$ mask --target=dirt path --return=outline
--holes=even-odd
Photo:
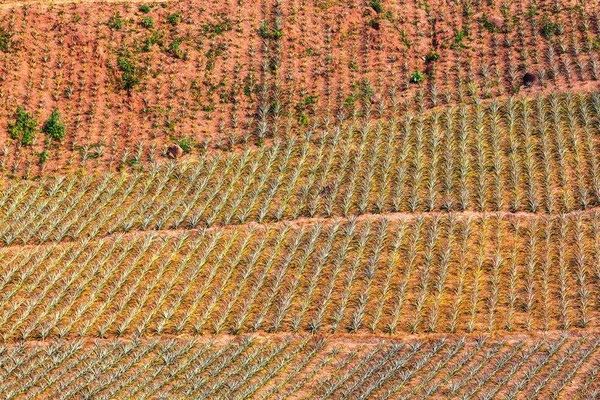
[[[355,216],[345,217],[341,216],[329,217],[303,217],[295,219],[260,223],[253,221],[243,224],[215,225],[205,228],[206,233],[222,230],[243,230],[253,227],[263,229],[281,228],[286,225],[293,227],[307,226],[319,223],[332,223],[338,221],[347,221],[354,217],[359,222],[387,219],[392,222],[401,220],[410,221],[420,217],[428,218],[454,216],[459,219],[485,217],[509,218],[513,219],[518,218],[523,220],[541,218],[550,218],[560,216],[569,216],[589,214],[600,210],[598,207],[592,207],[585,210],[579,210],[566,213],[557,213],[549,214],[525,212],[492,211],[480,212],[474,211],[452,212],[433,211],[429,212],[418,212],[412,213],[408,212],[386,213],[379,214],[367,213]],[[152,230],[133,230],[126,232],[90,237],[83,236],[76,240],[66,240],[58,242],[47,242],[35,244],[18,244],[6,246],[0,246],[0,249],[32,249],[55,245],[57,243],[64,245],[75,243],[79,240],[88,240],[93,243],[102,240],[109,240],[118,236],[126,238],[147,234],[163,237],[174,237],[185,232],[190,233],[202,232],[202,228],[180,228],[178,229]]]
[[[195,340],[199,343],[213,343],[222,345],[244,337],[251,337],[261,342],[278,341],[291,337],[304,337],[308,336],[323,337],[331,345],[342,345],[347,348],[353,348],[362,345],[370,345],[382,342],[403,342],[432,341],[444,339],[456,340],[462,338],[469,340],[475,340],[484,337],[494,340],[500,340],[511,342],[521,339],[532,340],[541,340],[551,338],[557,338],[567,333],[571,337],[600,336],[600,328],[571,328],[567,330],[531,331],[522,331],[510,332],[502,331],[463,333],[423,333],[415,334],[401,333],[392,335],[359,333],[335,333],[315,335],[305,332],[296,333],[292,332],[272,332],[260,331],[235,335],[229,333],[192,335],[188,334],[177,335],[169,334],[164,334],[148,336],[141,336],[132,335],[97,337],[83,337],[63,340],[62,344],[78,341],[84,345],[91,345],[95,343],[104,343],[116,340],[123,341],[139,340],[139,344],[145,344],[153,340],[168,341],[172,340],[183,341]],[[57,342],[56,338],[48,339],[31,338],[17,341],[2,341],[6,346],[26,344],[37,346],[51,345]]]

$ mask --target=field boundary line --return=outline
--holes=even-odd
[[[411,221],[420,217],[424,218],[445,217],[453,216],[459,219],[490,217],[499,217],[509,219],[521,219],[525,220],[536,219],[550,219],[563,216],[568,217],[579,215],[587,215],[600,211],[600,207],[591,207],[584,210],[579,210],[562,213],[544,213],[497,211],[457,211],[447,212],[443,211],[417,212],[413,213],[407,212],[385,213],[366,213],[358,215],[325,217],[304,217],[271,222],[261,222],[252,221],[242,224],[214,225],[209,227],[199,228],[184,228],[155,230],[151,229],[145,230],[139,230],[133,229],[127,232],[118,232],[92,237],[84,235],[76,239],[60,241],[48,241],[41,243],[0,245],[0,249],[25,248],[39,248],[54,245],[66,245],[85,240],[96,242],[122,236],[126,238],[137,235],[152,234],[156,236],[176,236],[185,232],[191,233],[202,232],[208,233],[221,230],[242,230],[250,228],[268,229],[288,226],[293,227],[308,226],[319,223],[331,223],[348,221],[354,217],[357,222],[386,219],[393,221],[403,220]]]

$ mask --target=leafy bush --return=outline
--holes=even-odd
[[[425,56],[426,63],[427,62],[433,62],[439,60],[440,56],[438,52],[433,51],[429,53]]]
[[[304,97],[301,102],[298,103],[295,107],[297,111],[301,111],[305,110],[311,105],[316,104],[318,100],[318,96],[310,95],[305,97]]]
[[[545,17],[542,24],[541,32],[542,36],[549,40],[553,36],[561,33],[561,29],[560,25],[551,21],[546,17]]]
[[[49,118],[45,123],[42,130],[47,136],[54,140],[61,141],[65,136],[66,132],[65,128],[60,111],[56,107]]]
[[[172,25],[174,26],[181,22],[182,17],[180,13],[173,13],[167,17],[167,22]]]
[[[140,21],[140,25],[147,29],[149,29],[153,28],[155,24],[154,20],[150,17],[143,17]]]
[[[347,108],[353,107],[356,102],[357,99],[355,95],[351,94],[344,99],[343,106]]]
[[[468,36],[466,31],[464,30],[458,30],[456,31],[455,32],[454,41],[451,46],[452,49],[462,49],[466,48],[466,46],[463,42],[464,39]]]
[[[184,154],[186,154],[190,152],[194,146],[195,144],[193,138],[192,138],[188,136],[184,136],[177,140],[177,145],[183,150]]]
[[[498,31],[498,29],[494,23],[484,16],[484,17],[479,18],[478,21],[487,31],[492,33]]]
[[[130,91],[136,86],[140,83],[141,79],[142,72],[141,68],[135,65],[134,61],[127,55],[123,55],[117,59],[117,63],[118,67],[121,72],[121,85],[124,90]]]
[[[143,43],[144,43],[140,50],[143,52],[149,52],[155,44],[159,46],[163,46],[163,39],[165,35],[163,31],[161,30],[155,30],[145,39]]]
[[[125,22],[122,18],[119,12],[116,12],[109,20],[107,24],[110,28],[116,30],[120,30],[124,26]]]
[[[14,117],[15,121],[8,124],[8,132],[10,137],[14,140],[19,140],[23,146],[28,146],[32,144],[37,130],[37,122],[33,115],[21,107],[18,107]]]
[[[282,31],[278,29],[273,29],[269,28],[267,22],[263,20],[259,29],[259,34],[262,38],[276,40],[280,39],[283,35]]]
[[[14,45],[12,38],[13,37],[13,33],[11,32],[7,32],[4,28],[0,27],[0,51],[5,52],[5,53],[9,52],[13,49]]]
[[[49,150],[45,149],[43,151],[38,154],[39,159],[39,163],[42,165],[46,163],[48,160],[50,156]]]
[[[139,10],[141,12],[146,13],[150,12],[151,9],[150,6],[146,5],[140,5]]]
[[[380,13],[383,11],[383,6],[382,8],[381,0],[372,0],[370,4],[371,8],[377,13],[379,14]]]
[[[410,77],[410,83],[418,83],[422,82],[425,78],[424,74],[423,73],[419,71],[415,71]]]
[[[215,36],[223,34],[225,32],[232,30],[233,26],[231,22],[227,17],[223,16],[219,16],[219,21],[215,23],[207,23],[202,26],[202,34],[208,38],[212,38]]]
[[[304,112],[303,112],[299,114],[297,119],[300,126],[307,126],[309,123],[309,119],[308,115]]]
[[[184,57],[184,53],[182,49],[180,47],[182,40],[183,39],[176,39],[169,45],[168,50],[169,54],[178,59],[183,59]]]

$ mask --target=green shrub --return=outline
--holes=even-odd
[[[301,102],[297,103],[295,107],[297,111],[301,111],[306,110],[308,106],[312,105],[317,103],[318,99],[318,96],[310,95],[304,97]]]
[[[0,51],[5,52],[5,53],[9,52],[13,49],[14,45],[12,38],[13,37],[13,33],[11,32],[7,32],[4,28],[0,27]]]
[[[155,24],[154,20],[150,17],[146,16],[148,17],[143,17],[140,21],[140,25],[147,29],[149,29],[153,28]]]
[[[354,106],[357,100],[355,95],[351,94],[345,98],[343,103],[343,107],[349,108]]]
[[[451,46],[452,49],[463,49],[467,47],[463,42],[464,39],[468,36],[466,31],[464,30],[456,30],[455,32],[454,41]]]
[[[383,11],[383,6],[382,8],[381,0],[372,0],[370,4],[371,8],[377,13],[379,14],[380,13]]]
[[[308,115],[304,112],[303,112],[299,114],[297,119],[300,126],[307,126],[309,123],[309,119]]]
[[[130,57],[125,54],[117,59],[117,63],[118,67],[121,72],[121,85],[124,90],[130,91],[141,82],[142,69],[138,67]]]
[[[478,21],[487,31],[492,33],[498,31],[498,29],[486,16],[479,18]]]
[[[273,29],[269,28],[267,23],[266,20],[263,20],[259,29],[259,34],[262,38],[276,40],[280,39],[283,35],[282,31],[278,29]]]
[[[66,132],[65,128],[60,111],[56,107],[52,113],[48,120],[44,123],[42,130],[47,136],[54,140],[58,141],[62,140],[65,136]]]
[[[169,54],[178,59],[183,59],[184,57],[184,53],[182,49],[180,47],[182,40],[183,39],[176,39],[169,45],[168,50]]]
[[[177,140],[177,145],[183,150],[184,154],[186,154],[190,152],[194,146],[195,144],[193,138],[192,138],[188,136],[184,136]]]
[[[167,22],[172,25],[174,26],[181,22],[182,17],[180,13],[173,13],[167,17]]]
[[[139,10],[140,12],[147,13],[151,11],[151,10],[150,6],[146,5],[140,5]]]
[[[163,39],[165,35],[163,31],[161,30],[155,30],[145,39],[143,43],[144,43],[140,50],[143,52],[147,52],[151,51],[152,47],[155,45],[161,46],[162,48],[163,43]]]
[[[416,71],[412,73],[410,77],[410,83],[418,83],[422,82],[425,78],[424,74],[423,73],[419,71]]]
[[[18,107],[14,116],[15,121],[8,124],[8,132],[10,137],[14,140],[19,140],[23,146],[28,146],[32,144],[37,130],[37,122],[32,114],[28,112],[22,107]]]
[[[542,24],[541,32],[542,36],[548,39],[552,38],[555,35],[559,34],[561,31],[560,25],[551,21],[546,17],[545,17]]]
[[[39,163],[42,165],[46,163],[48,160],[50,156],[49,150],[45,149],[43,151],[38,154],[39,159]]]
[[[201,30],[203,35],[209,38],[220,35],[233,29],[233,26],[231,22],[227,17],[219,15],[219,21],[215,23],[207,23],[203,25]]]
[[[427,62],[429,63],[432,62],[439,60],[440,56],[438,52],[433,51],[429,53],[425,56],[426,63]]]
[[[109,20],[107,24],[110,28],[116,30],[120,30],[124,26],[125,22],[122,18],[119,12],[116,12]]]

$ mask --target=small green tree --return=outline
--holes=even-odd
[[[118,58],[117,61],[118,68],[121,72],[120,83],[122,88],[128,91],[132,90],[140,83],[142,74],[142,69],[136,65],[130,56],[126,53]]]
[[[3,52],[7,53],[12,51],[14,47],[14,44],[12,39],[13,35],[13,33],[9,31],[6,31],[4,28],[0,27],[0,51]]]
[[[558,35],[562,32],[562,28],[560,24],[555,23],[548,18],[549,17],[544,17],[542,24],[541,33],[543,37],[547,39],[551,39],[554,35]]]
[[[45,164],[48,160],[50,156],[49,150],[45,149],[43,151],[38,154],[39,160],[40,165],[41,165]]]
[[[267,39],[276,40],[280,40],[283,35],[283,34],[282,30],[278,29],[270,29],[266,20],[262,20],[261,25],[258,31],[260,37]]]
[[[179,147],[183,150],[184,154],[186,154],[190,152],[195,145],[194,139],[192,137],[188,136],[183,136],[176,141]]]
[[[379,14],[380,13],[383,11],[381,0],[372,0],[370,4],[371,8],[377,13]]]
[[[429,53],[425,56],[425,58],[426,62],[430,63],[439,60],[440,56],[438,52],[433,51]]]
[[[154,20],[150,17],[146,16],[148,17],[143,17],[140,21],[140,23],[144,28],[149,29],[153,28],[155,24]]]
[[[423,73],[419,71],[415,71],[410,77],[410,83],[418,83],[422,82],[425,78],[425,77]]]
[[[65,136],[66,132],[65,128],[60,111],[55,107],[51,115],[45,123],[42,130],[47,136],[54,140],[58,141],[62,140]]]
[[[14,116],[15,120],[14,122],[8,124],[8,132],[10,137],[14,140],[19,140],[23,146],[28,146],[32,144],[37,130],[37,122],[32,114],[28,112],[22,107],[18,107]]]
[[[167,18],[167,22],[172,25],[174,26],[181,22],[182,17],[180,13],[172,13],[174,14],[170,14]]]
[[[120,30],[124,27],[125,22],[119,12],[118,11],[108,20],[107,25],[112,29],[116,30]]]

